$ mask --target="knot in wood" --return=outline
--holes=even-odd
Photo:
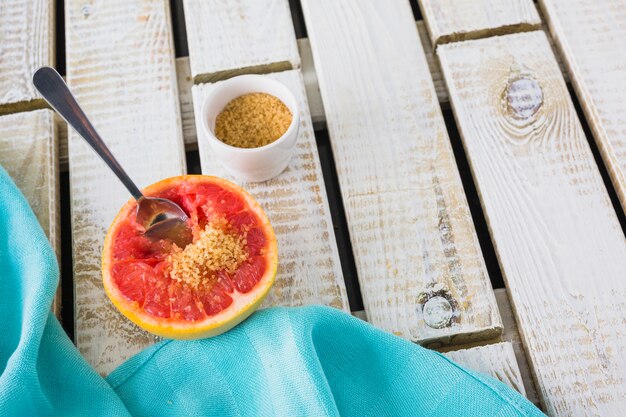
[[[527,119],[535,115],[543,103],[543,91],[538,81],[528,76],[519,76],[509,80],[505,89],[503,96],[508,114],[517,119]]]
[[[90,16],[92,12],[92,8],[91,4],[84,4],[81,8],[81,12],[85,18],[89,17]]]

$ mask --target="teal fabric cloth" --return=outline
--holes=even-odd
[[[0,169],[0,416],[11,416],[325,416],[538,416],[542,414],[519,394],[496,380],[461,368],[443,356],[383,332],[347,314],[326,307],[278,308],[261,311],[228,333],[215,338],[196,341],[165,341],[145,350],[122,365],[106,379],[98,375],[82,358],[49,310],[58,281],[58,267],[50,245],[26,202],[4,170]]]

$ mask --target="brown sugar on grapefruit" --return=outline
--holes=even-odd
[[[145,236],[141,227],[135,220],[136,202],[132,199],[122,208],[107,233],[102,258],[103,283],[107,294],[115,306],[129,319],[144,329],[163,337],[178,339],[192,339],[213,336],[228,330],[249,316],[262,302],[274,281],[277,267],[277,242],[272,228],[260,205],[246,192],[238,186],[220,178],[205,176],[183,176],[166,179],[148,187],[143,191],[148,196],[166,198],[176,202],[189,216],[189,224],[193,232],[193,242],[183,249],[168,240],[151,240]]]

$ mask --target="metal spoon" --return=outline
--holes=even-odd
[[[167,199],[147,197],[136,186],[110,151],[85,115],[67,86],[57,71],[49,67],[41,67],[33,75],[33,84],[46,100],[85,140],[96,152],[116,175],[128,190],[138,203],[136,217],[137,222],[145,228],[145,235],[153,239],[170,239],[180,247],[185,247],[192,239],[192,233],[187,224],[188,216],[177,204]]]

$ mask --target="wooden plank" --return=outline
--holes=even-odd
[[[626,242],[545,34],[539,31],[439,46],[438,52],[456,118],[487,219],[520,330],[543,402],[549,415],[559,416],[582,415],[619,416],[626,407],[626,327],[624,320],[626,313]]]
[[[266,73],[286,70],[300,67],[300,61],[288,0],[238,0],[225,2],[221,0],[183,0],[192,75],[195,83],[212,82],[247,73]]]
[[[0,163],[13,179],[24,195],[38,219],[60,262],[60,234],[58,157],[57,138],[53,115],[50,110],[38,110],[34,111],[0,116]],[[61,306],[61,285],[59,284],[52,308],[53,312],[59,317]]]
[[[505,34],[540,29],[541,21],[534,4],[532,0],[418,0],[419,5],[430,35],[431,42],[435,47],[442,44]]]
[[[508,385],[526,397],[526,394],[522,380],[520,370],[517,363],[512,344],[508,342],[502,342],[500,343],[449,352],[445,353],[445,356],[462,366],[474,371],[489,375]]]
[[[243,183],[230,176],[215,157],[203,133],[200,134],[199,148],[203,173],[227,178],[244,186],[263,206],[276,232],[280,255],[280,259],[276,281],[263,306],[277,305],[294,306],[312,304],[324,304],[349,311],[349,307],[321,169],[301,74],[299,69],[268,75],[286,85],[298,99],[301,110],[301,122],[296,150],[288,168],[279,176],[269,181],[257,183]],[[215,84],[200,84],[192,88],[196,114],[200,113],[202,103]],[[202,132],[199,119],[196,128]]]
[[[567,65],[568,71],[582,107],[621,203],[622,207],[626,212],[626,117],[623,112],[626,105],[626,56],[623,43],[626,36],[626,0],[604,0],[589,2],[578,0],[561,1],[557,0],[545,0],[540,2],[552,34]]]
[[[98,3],[87,8],[81,0],[66,1],[67,74],[68,82],[77,99],[105,141],[139,187],[143,187],[160,179],[185,173],[185,165],[172,39],[171,35],[169,1],[163,0],[118,0]],[[100,258],[102,245],[106,231],[118,210],[129,197],[128,192],[88,145],[73,130],[69,132],[69,146],[75,299],[75,327],[76,343],[83,356],[100,374],[107,374],[124,360],[156,340],[154,336],[142,331],[121,315],[108,300],[101,285]]]
[[[32,73],[38,68],[45,65],[50,66],[55,66],[55,25],[54,0],[1,0],[0,5],[0,69],[0,114],[4,114],[46,107],[45,102],[36,91],[31,81]]]
[[[425,343],[434,340],[457,343],[472,339],[495,337],[502,330],[497,308],[428,68],[408,2],[402,0],[385,2],[305,0],[302,4],[324,105],[327,124],[338,173],[364,303],[369,321],[378,327],[414,341]]]

